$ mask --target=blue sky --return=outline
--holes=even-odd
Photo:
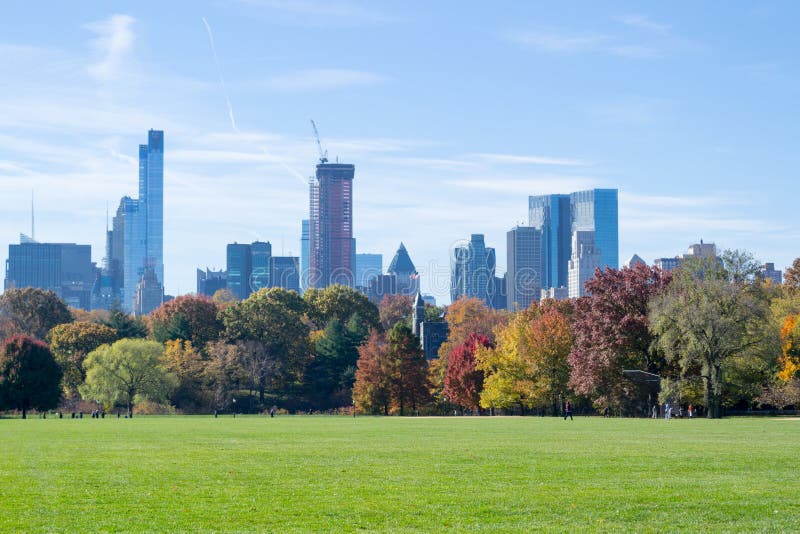
[[[355,226],[359,252],[384,253],[384,267],[402,240],[421,273],[423,288],[447,302],[449,249],[472,233],[485,233],[487,245],[497,247],[500,271],[505,268],[505,231],[527,218],[527,195],[616,186],[620,191],[620,258],[637,253],[647,260],[677,254],[701,238],[725,248],[744,248],[782,268],[800,253],[800,230],[797,223],[800,76],[798,66],[800,4],[792,2],[398,2],[252,0],[197,2],[30,2],[4,1],[0,29],[0,259],[30,225],[30,190],[37,191],[37,240],[91,243],[95,260],[102,260],[106,204],[113,213],[122,194],[137,194],[137,148],[150,128],[165,129],[165,256],[167,293],[195,291],[195,267],[225,267],[225,243],[270,240],[275,252],[299,254],[300,220],[307,217],[307,177],[313,174],[317,155],[308,119],[315,119],[330,156],[355,164]],[[221,84],[203,17],[211,29],[225,86]]]

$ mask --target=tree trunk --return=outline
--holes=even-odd
[[[26,419],[27,417],[27,411],[23,406],[22,411],[22,419]]]
[[[709,378],[706,383],[706,396],[707,418],[716,419],[721,418],[721,403],[722,375],[721,367],[718,365],[709,365]]]
[[[129,419],[132,418],[133,414],[132,412],[133,404],[130,400],[129,400],[127,404],[128,415]]]

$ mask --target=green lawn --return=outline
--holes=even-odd
[[[797,469],[800,421],[783,419],[659,420],[576,418],[574,422],[548,418],[457,418],[229,417],[143,417],[131,419],[0,419],[0,531],[293,531],[318,530],[511,531],[552,530],[653,531],[788,531],[800,528],[800,474]]]

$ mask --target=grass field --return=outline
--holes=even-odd
[[[528,531],[533,529],[623,531],[790,531],[800,528],[800,476],[797,467],[800,421],[783,419],[671,420],[577,418],[572,422],[548,418],[439,418],[253,417],[149,417],[95,420],[0,420],[0,531],[167,531],[441,530]]]

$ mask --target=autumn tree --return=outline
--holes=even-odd
[[[236,296],[229,288],[223,288],[216,291],[212,297],[212,301],[221,309],[223,309],[232,304],[235,304],[239,300]]]
[[[4,332],[0,332],[4,338],[16,334],[23,334],[31,336],[37,339],[44,339],[47,333],[57,325],[71,322],[73,318],[67,306],[54,292],[30,287],[18,289],[12,288],[5,291],[0,297],[0,319]]]
[[[177,409],[195,411],[204,403],[202,395],[205,382],[206,360],[201,352],[188,340],[177,339],[165,341],[164,367],[177,378],[177,386],[171,393],[170,398]]]
[[[397,323],[402,321],[410,324],[413,309],[413,297],[406,295],[385,295],[378,306],[381,325],[384,331],[388,331]]]
[[[389,357],[392,364],[393,371],[390,389],[392,399],[398,409],[401,416],[405,414],[405,409],[409,407],[416,410],[430,401],[430,385],[428,379],[428,370],[427,361],[420,346],[419,339],[413,333],[410,327],[399,322],[388,332],[388,343]]]
[[[663,272],[655,267],[640,264],[618,270],[614,269],[598,270],[593,278],[585,286],[590,295],[575,301],[573,319],[574,345],[569,356],[570,374],[570,385],[577,394],[590,396],[599,405],[613,404],[624,407],[631,407],[636,404],[644,408],[649,391],[623,377],[623,370],[632,369],[657,374],[661,372],[665,364],[663,356],[653,347],[654,335],[649,329],[648,306],[653,299],[664,291],[671,279],[670,273]]]
[[[358,348],[359,356],[353,389],[353,400],[357,410],[364,413],[389,415],[391,404],[391,382],[393,370],[393,365],[389,355],[388,344],[384,335],[373,329],[365,342]]]
[[[157,402],[163,402],[177,385],[177,378],[167,370],[164,358],[164,346],[158,342],[139,339],[122,339],[110,345],[103,345],[89,354],[84,362],[86,373],[86,382],[79,388],[83,397],[101,403],[107,407],[120,403],[126,406],[129,418],[133,416],[133,409],[136,402],[141,399]]]
[[[430,401],[430,385],[428,381],[427,362],[419,345],[419,341],[408,326],[398,322],[385,337],[374,329],[367,340],[359,349],[359,359],[357,363],[356,379],[353,390],[353,399],[358,409],[365,412],[389,414],[391,410],[405,416],[407,407],[416,410]]]
[[[0,354],[0,409],[20,409],[25,420],[28,410],[33,409],[41,411],[57,408],[61,394],[60,384],[62,373],[47,345],[28,336],[16,335],[5,341]]]
[[[523,382],[526,396],[533,405],[541,405],[549,402],[553,416],[558,413],[561,400],[565,398],[568,390],[569,372],[568,357],[572,348],[573,338],[569,321],[566,317],[554,308],[543,310],[541,315],[532,321],[526,335],[526,344],[527,350],[523,355],[523,363],[530,381]]]
[[[444,394],[449,401],[466,409],[478,411],[481,391],[483,387],[484,377],[483,371],[476,368],[475,359],[475,354],[478,347],[491,347],[492,343],[486,335],[471,333],[463,344],[455,346],[450,353],[444,384]]]
[[[440,347],[437,358],[431,364],[432,371],[431,378],[437,398],[442,398],[449,357],[453,348],[464,343],[471,333],[483,335],[493,342],[496,328],[508,321],[509,314],[489,308],[481,299],[473,298],[460,298],[450,305],[447,309],[445,318],[449,329],[448,338]]]
[[[112,343],[118,339],[118,335],[115,330],[104,325],[91,322],[75,322],[58,325],[49,331],[47,338],[52,352],[63,372],[62,385],[66,399],[73,399],[79,396],[78,388],[85,381],[85,373],[83,365],[85,356],[103,344]]]
[[[789,314],[785,319],[781,327],[780,335],[781,341],[781,355],[778,361],[778,371],[775,377],[763,388],[758,400],[759,404],[782,408],[789,406],[797,406],[800,402],[800,314]]]
[[[511,408],[517,406],[523,408],[550,405],[551,413],[556,414],[561,401],[568,393],[569,368],[567,359],[572,347],[572,334],[568,317],[560,309],[569,314],[571,307],[549,300],[515,314],[510,323],[497,331],[497,347],[477,350],[477,367],[486,373],[483,390],[480,397],[481,406],[485,408]]]
[[[201,349],[209,342],[217,339],[222,331],[223,325],[217,316],[219,311],[218,305],[206,296],[184,295],[164,303],[149,315],[152,337],[157,341],[164,342],[168,340],[180,339],[191,341],[194,347]]]
[[[800,293],[800,258],[796,258],[793,262],[791,267],[786,267],[784,274],[784,287],[792,293]]]
[[[251,381],[251,375],[248,371],[247,357],[242,342],[231,343],[219,340],[208,344],[206,350],[208,358],[204,371],[204,382],[212,397],[212,404],[215,410],[223,410],[230,405],[234,394]]]
[[[666,290],[652,301],[649,315],[652,332],[657,335],[656,346],[666,355],[667,359],[678,364],[683,375],[694,375],[704,381],[704,400],[709,418],[719,418],[722,414],[722,401],[726,386],[725,373],[742,359],[769,358],[778,348],[779,340],[777,332],[773,331],[768,298],[762,284],[737,275],[738,270],[729,270],[727,264],[705,260],[684,266]]]

